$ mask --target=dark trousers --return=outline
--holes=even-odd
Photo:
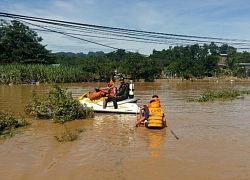
[[[127,99],[125,96],[119,96],[121,97],[117,97],[113,98],[113,104],[115,109],[119,108],[118,107],[118,106],[117,102],[120,101]]]

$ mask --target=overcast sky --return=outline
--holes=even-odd
[[[163,33],[167,33],[194,36],[226,38],[235,39],[250,40],[250,2],[247,0],[236,1],[238,0],[179,0],[175,1],[171,0],[0,0],[0,12],[60,20],[88,24],[128,29]],[[53,52],[80,52],[87,53],[90,51],[100,51],[109,52],[114,51],[114,49],[68,37],[54,33],[39,32],[37,34],[43,38],[43,44],[47,44],[47,48]],[[147,55],[151,54],[153,49],[159,50],[168,49],[169,44],[164,44],[144,43],[124,41],[117,41],[109,39],[99,39],[88,37],[84,37],[84,39],[117,48],[125,49],[129,51],[141,53]]]

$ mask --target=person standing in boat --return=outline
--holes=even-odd
[[[113,103],[114,105],[114,109],[118,109],[118,105],[117,102],[120,101],[127,99],[128,99],[129,95],[129,86],[128,84],[124,82],[124,77],[120,77],[119,79],[120,83],[120,88],[119,86],[118,92],[116,96],[117,97],[112,98]]]
[[[117,93],[117,88],[113,81],[109,78],[107,78],[107,82],[106,80],[108,86],[104,88],[98,88],[104,91],[107,91],[107,93],[105,97],[103,97],[103,109],[107,109],[106,108],[108,102],[113,100],[114,96],[115,98]]]

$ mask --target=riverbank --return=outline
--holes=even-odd
[[[249,77],[247,78],[241,78],[229,76],[227,77],[206,77],[201,79],[195,78],[186,79],[178,78],[172,78],[162,77],[158,79],[155,79],[155,82],[181,82],[185,81],[196,82],[250,82],[250,78]]]

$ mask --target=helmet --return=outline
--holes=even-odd
[[[120,76],[119,81],[124,81],[124,79],[125,78],[121,77]]]

